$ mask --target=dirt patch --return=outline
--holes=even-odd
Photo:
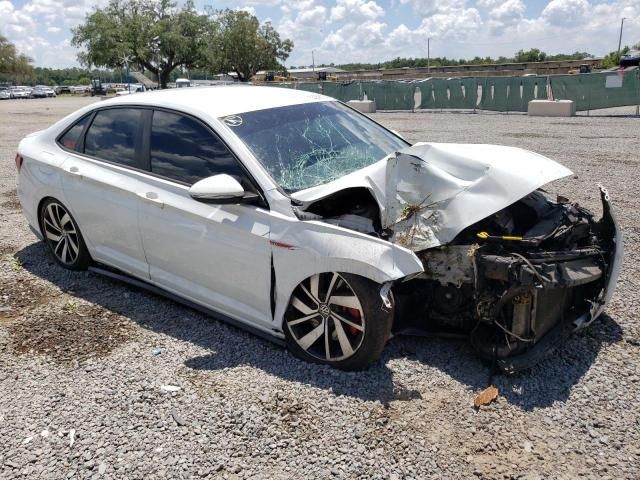
[[[3,202],[0,206],[8,210],[18,211],[21,210],[21,205],[18,198],[15,189],[10,191],[3,194],[3,195],[7,200]]]
[[[4,259],[4,257],[13,257],[13,254],[17,251],[17,247],[13,245],[9,244],[0,244],[0,257]]]
[[[59,310],[50,313],[31,316],[23,320],[10,323],[7,328],[13,350],[20,354],[33,354],[46,355],[58,362],[65,363],[84,360],[90,357],[101,357],[106,356],[117,347],[125,343],[135,336],[136,331],[131,322],[108,310],[94,306],[77,306],[73,303],[69,302]]]
[[[16,317],[35,306],[50,301],[51,297],[51,293],[44,287],[28,277],[24,278],[19,276],[10,280],[4,278],[0,284],[0,320],[4,320]],[[5,255],[2,259],[4,264],[8,264],[16,271],[22,268],[19,260],[11,255]]]

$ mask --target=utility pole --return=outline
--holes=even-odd
[[[312,70],[315,74],[315,63],[314,50],[312,50]]]
[[[430,73],[430,37],[428,37],[427,42],[427,72]]]
[[[619,40],[617,53],[618,57],[620,56],[621,44],[622,35],[623,31],[623,28],[625,17],[622,17],[621,22],[619,36]]]

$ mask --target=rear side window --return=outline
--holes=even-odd
[[[132,167],[143,168],[139,155],[143,118],[143,109],[125,109],[119,108],[98,111],[86,134],[84,146],[84,153],[88,155],[112,162]]]
[[[80,152],[81,146],[81,136],[85,126],[89,120],[91,115],[87,115],[81,119],[69,129],[67,131],[59,140],[59,144],[68,149]]]
[[[204,178],[223,173],[231,175],[241,182],[245,174],[237,161],[223,143],[203,125],[192,118],[182,115],[158,110],[154,111],[152,124],[150,144],[150,163],[152,172],[188,184],[192,184]]]

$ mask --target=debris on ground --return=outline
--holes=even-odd
[[[498,390],[495,386],[491,385],[485,389],[476,396],[474,400],[474,407],[477,409],[484,406],[488,405],[498,398]]]

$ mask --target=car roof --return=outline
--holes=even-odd
[[[109,105],[142,105],[166,107],[187,111],[196,111],[205,113],[213,117],[221,117],[229,115],[277,107],[324,101],[334,101],[334,99],[320,94],[287,88],[264,86],[242,85],[217,85],[219,86],[179,88],[139,93],[134,95],[118,97],[94,104],[97,108]]]

